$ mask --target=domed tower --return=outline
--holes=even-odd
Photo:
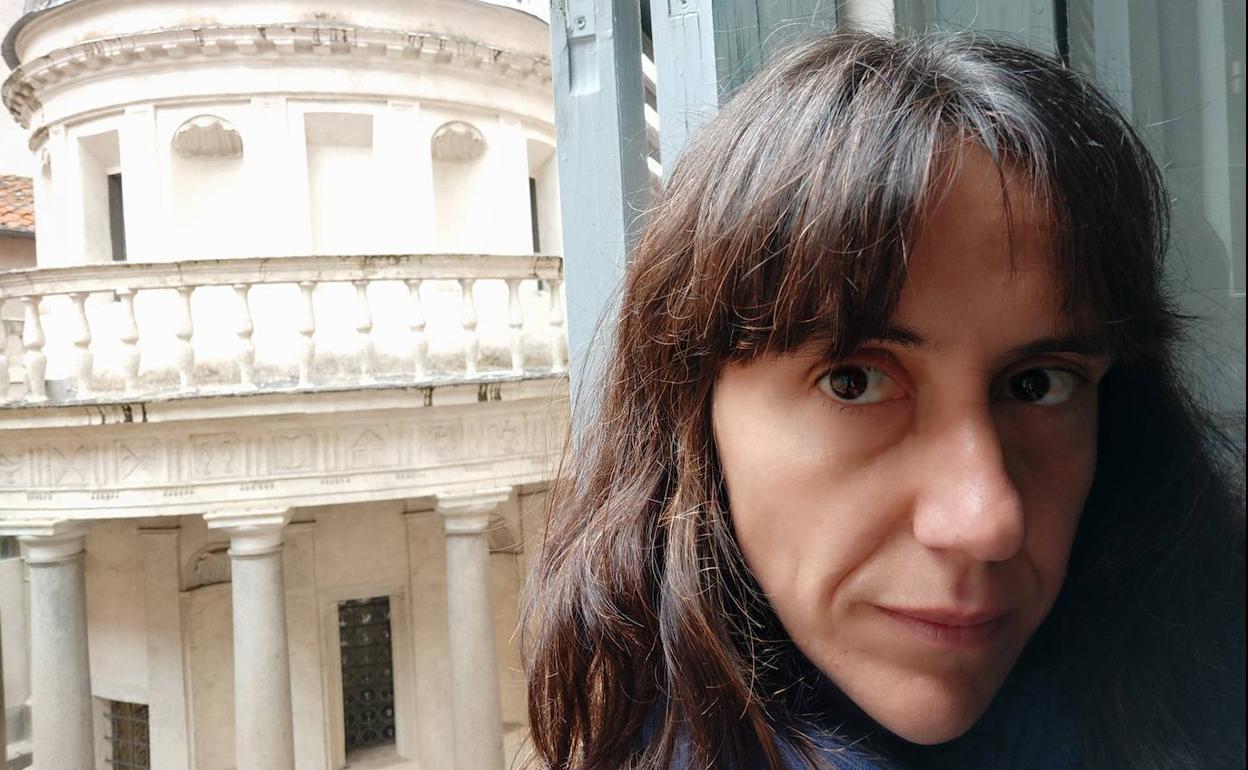
[[[40,267],[124,260],[141,262],[286,255],[451,252],[522,253],[558,251],[553,110],[545,10],[533,0],[487,3],[479,0],[221,3],[155,0],[138,4],[105,0],[32,0],[4,41],[3,54],[14,71],[3,88],[4,101],[16,120],[30,130],[30,149],[38,158],[36,189]]]
[[[514,634],[529,514],[539,512],[567,431],[561,248],[546,7],[536,0],[264,0],[30,0],[2,46],[13,72],[3,86],[3,102],[28,135],[36,163],[37,267],[0,273],[0,303],[20,333],[0,343],[0,535],[19,537],[29,569],[31,742],[36,766],[287,770],[344,766],[501,769],[525,737],[524,683]]]

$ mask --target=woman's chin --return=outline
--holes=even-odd
[[[897,691],[874,703],[863,704],[865,713],[882,727],[903,740],[920,745],[936,745],[955,739],[969,731],[986,710],[992,697],[992,693],[941,690],[939,687],[924,693]]]
[[[934,723],[929,720],[925,723],[894,726],[884,725],[891,732],[906,741],[919,745],[936,745],[955,739],[966,733],[975,723],[976,719],[969,720],[945,721]]]

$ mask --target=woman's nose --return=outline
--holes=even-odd
[[[1021,496],[1007,468],[1001,441],[988,409],[981,414],[965,415],[933,438],[926,448],[915,501],[913,528],[916,539],[928,548],[962,552],[980,562],[1004,561],[1015,555],[1022,547],[1025,534],[1025,521]]]

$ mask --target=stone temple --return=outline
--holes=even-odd
[[[521,751],[525,733],[524,683],[515,638],[518,591],[568,425],[561,245],[547,5],[533,0],[270,0],[250,2],[167,0],[30,0],[6,13],[4,104],[15,124],[0,136],[26,190],[0,196],[18,225],[0,228],[0,453],[0,534],[11,560],[0,562],[0,622],[4,643],[4,709],[13,765],[65,770],[92,768],[421,768],[502,768]]]

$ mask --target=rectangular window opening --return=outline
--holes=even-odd
[[[122,178],[121,172],[107,175],[108,187],[108,217],[112,261],[117,262],[126,261],[126,249]]]
[[[110,755],[107,760],[107,765],[115,770],[150,770],[149,706],[145,704],[137,704],[118,701],[109,701],[105,716],[109,731],[107,738]]]
[[[540,248],[540,238],[537,195],[537,180],[529,176],[528,183],[531,220],[532,250],[536,254],[541,253]]]
[[[342,684],[344,738],[346,757],[358,756],[378,747],[395,745],[396,731],[393,665],[390,614],[390,597],[384,596],[340,602],[338,606]]]
[[[13,536],[0,536],[0,560],[20,557],[21,553],[18,538]],[[1,341],[0,345],[4,345]]]

